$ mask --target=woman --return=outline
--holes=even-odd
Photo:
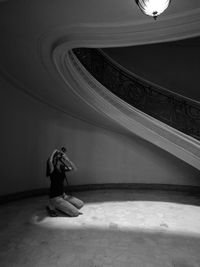
[[[83,207],[84,203],[79,199],[65,193],[64,188],[64,180],[66,180],[66,172],[72,171],[76,171],[77,169],[74,163],[67,157],[66,152],[66,148],[62,147],[60,151],[56,149],[53,152],[47,161],[47,177],[50,177],[50,181],[51,181],[49,197],[50,197],[50,205],[46,207],[50,215],[54,217],[57,216],[55,209],[59,210],[72,217],[75,217],[82,213],[79,212],[79,209]]]

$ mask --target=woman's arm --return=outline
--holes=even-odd
[[[63,154],[63,157],[67,162],[70,166],[67,167],[72,170],[77,171],[77,168],[75,164],[70,160],[66,154]]]
[[[51,174],[54,170],[53,160],[55,153],[59,152],[58,151],[56,148],[52,153],[48,160],[48,162],[49,174]]]

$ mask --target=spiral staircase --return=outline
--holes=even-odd
[[[94,109],[108,117],[124,127],[132,133],[137,135],[183,160],[194,167],[200,170],[200,106],[199,102],[169,91],[151,83],[131,73],[115,62],[100,49],[94,49],[79,48],[67,51],[61,55],[59,50],[54,53],[54,62],[59,72],[66,84],[70,83],[73,92]]]

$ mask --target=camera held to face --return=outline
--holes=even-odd
[[[58,159],[62,159],[64,154],[62,151],[58,151],[57,153],[56,151],[55,158]]]

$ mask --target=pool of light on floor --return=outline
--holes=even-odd
[[[73,218],[64,216],[54,217],[54,218],[46,216],[41,220],[38,219],[38,215],[34,214],[32,217],[32,223],[41,227],[57,229],[92,229],[107,230],[105,229],[123,231],[153,231],[158,232],[163,231],[171,233],[184,233],[184,235],[200,235],[200,207],[191,205],[181,204],[168,202],[148,201],[108,201],[110,202],[95,203],[95,202],[87,204],[81,209],[82,215]]]

